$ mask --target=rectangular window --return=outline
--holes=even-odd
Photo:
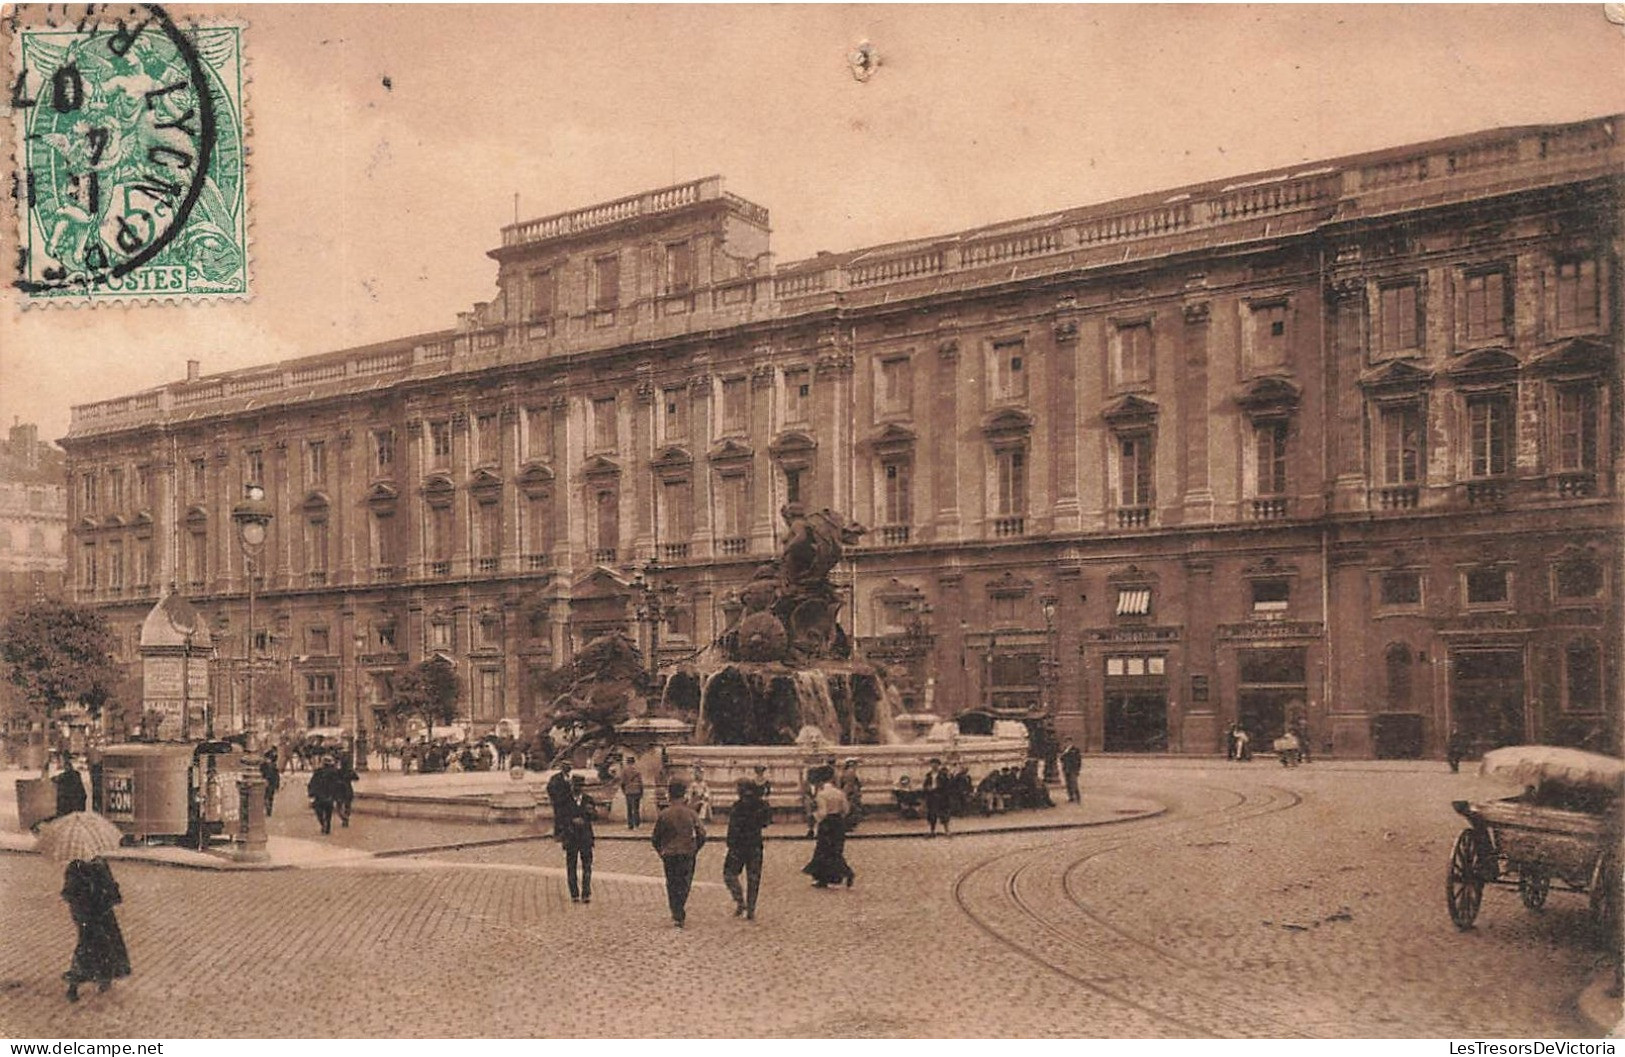
[[[556,279],[554,273],[550,268],[530,273],[529,282],[529,318],[534,321],[547,320],[555,314],[555,299]]]
[[[133,557],[134,567],[134,582],[137,587],[146,587],[150,585],[151,578],[153,542],[151,538],[144,538],[138,537],[134,543]]]
[[[595,499],[595,563],[613,563],[616,559],[619,540],[619,517],[618,494],[612,489],[604,489],[597,492]]]
[[[1252,366],[1256,368],[1283,366],[1288,361],[1288,336],[1287,332],[1288,306],[1285,302],[1256,305],[1251,312]]]
[[[115,468],[108,471],[108,488],[110,509],[116,512],[124,510],[126,501],[124,482],[124,473],[122,469]]]
[[[1380,597],[1382,606],[1410,606],[1421,605],[1422,579],[1420,572],[1408,571],[1395,571],[1382,573],[1380,585]]]
[[[245,459],[244,482],[264,485],[266,482],[265,469],[263,453],[260,449],[249,449],[245,454]]]
[[[1255,617],[1266,618],[1283,618],[1289,606],[1291,581],[1284,579],[1264,579],[1251,581],[1252,611]]]
[[[1402,283],[1385,285],[1379,288],[1380,351],[1390,354],[1420,349],[1420,339],[1424,329],[1419,285],[1415,280]]]
[[[998,492],[996,514],[1000,517],[1024,516],[1025,511],[1027,466],[1025,449],[1017,447],[998,451],[996,455],[996,467]]]
[[[206,492],[207,476],[206,460],[202,458],[195,458],[190,461],[190,495],[194,500],[203,498]]]
[[[501,717],[503,705],[502,699],[503,693],[502,671],[497,668],[483,668],[479,670],[475,702],[476,708],[475,720],[493,721]]]
[[[501,506],[499,502],[477,502],[475,523],[478,538],[476,544],[478,556],[488,562],[497,559],[501,552]],[[495,572],[492,568],[482,567],[481,572]]]
[[[476,428],[480,465],[489,466],[499,466],[501,433],[498,414],[482,414],[476,417]]]
[[[394,543],[395,521],[393,512],[379,511],[374,514],[371,525],[372,530],[370,542],[375,568],[392,568],[395,564],[396,553]]]
[[[305,629],[305,652],[310,655],[319,656],[327,656],[330,652],[330,629],[326,626],[310,626]]]
[[[804,424],[810,420],[811,406],[810,392],[811,388],[811,372],[805,368],[795,368],[784,372],[786,421],[793,424]]]
[[[1505,271],[1494,270],[1467,274],[1464,279],[1464,296],[1463,301],[1465,338],[1470,342],[1504,337],[1508,330],[1509,302],[1508,297],[1509,287]]]
[[[882,414],[906,414],[912,409],[912,369],[910,357],[905,356],[884,359],[880,361],[879,409]]]
[[[314,573],[325,573],[328,568],[329,534],[329,524],[325,516],[308,520],[306,524],[306,571]]]
[[[1568,330],[1594,328],[1600,323],[1600,306],[1597,263],[1594,257],[1559,259],[1556,269],[1557,291],[1556,306],[1556,325],[1559,330]]]
[[[107,545],[108,583],[111,588],[122,589],[125,584],[125,571],[124,564],[125,548],[122,540],[114,540]]]
[[[686,240],[678,242],[668,243],[665,248],[665,293],[670,294],[680,294],[690,292],[694,283],[694,252],[691,243]]]
[[[601,452],[613,452],[618,448],[617,400],[614,396],[596,399],[592,403],[594,449]]]
[[[1383,448],[1383,485],[1415,484],[1420,482],[1422,469],[1422,436],[1420,408],[1414,404],[1384,408],[1381,413]]]
[[[397,649],[397,634],[396,625],[391,622],[383,622],[374,626],[374,632],[377,648],[383,652],[391,652]]]
[[[594,308],[599,311],[611,311],[618,306],[620,299],[620,262],[618,256],[611,255],[597,258],[592,262],[593,287],[591,300]]]
[[[429,452],[431,464],[436,467],[449,467],[452,451],[452,432],[450,420],[434,420],[429,423],[430,447]]]
[[[93,513],[97,509],[98,487],[97,473],[92,472],[83,474],[81,498],[82,513]]]
[[[995,343],[992,350],[996,391],[996,396],[1001,399],[1024,399],[1028,393],[1027,368],[1024,341],[1020,339]]]
[[[1512,410],[1510,397],[1502,395],[1471,397],[1467,403],[1471,451],[1471,477],[1501,476],[1509,472],[1512,440]]]
[[[1256,478],[1257,495],[1262,496],[1277,496],[1287,493],[1287,459],[1288,425],[1286,421],[1278,420],[1255,424]]]
[[[1561,472],[1596,471],[1598,464],[1597,454],[1598,410],[1597,390],[1593,385],[1559,387],[1556,394],[1557,412],[1557,467]]]
[[[804,471],[799,468],[785,468],[784,473],[786,503],[800,503],[804,501],[803,488],[803,481]]]
[[[386,475],[392,472],[395,455],[395,438],[394,431],[390,429],[374,430],[373,435],[374,459],[376,472],[381,475]]]
[[[306,725],[312,729],[336,726],[337,720],[337,676],[332,673],[307,673],[305,677],[305,701]]]
[[[1507,570],[1501,568],[1471,569],[1465,574],[1466,598],[1467,605],[1489,605],[1506,603],[1509,598],[1509,579]]]
[[[437,620],[428,625],[430,647],[434,649],[450,650],[454,648],[453,625],[447,620]]]
[[[662,439],[669,443],[681,443],[687,440],[689,430],[688,395],[685,387],[673,387],[662,390],[662,402],[661,433]]]
[[[912,524],[911,487],[911,463],[905,459],[895,459],[883,463],[884,485],[884,523],[893,526]]]
[[[1151,589],[1145,586],[1119,587],[1117,594],[1116,616],[1149,616],[1151,612]]]
[[[1602,654],[1596,642],[1581,640],[1569,644],[1565,650],[1566,708],[1571,711],[1586,712],[1602,711],[1603,705]]]
[[[207,537],[205,531],[195,530],[189,533],[189,545],[187,549],[187,557],[188,579],[192,585],[201,586],[206,582],[208,573]]]
[[[669,544],[686,544],[692,533],[692,488],[689,480],[663,481],[660,497],[661,542]]]
[[[139,467],[136,472],[136,493],[135,500],[137,509],[150,510],[153,504],[152,473],[148,467]],[[33,505],[35,494],[30,493],[30,509],[39,509]]]
[[[1146,433],[1118,437],[1118,507],[1123,508],[1144,508],[1152,505],[1152,476],[1153,460],[1151,436]]]
[[[449,563],[453,554],[453,512],[450,505],[431,506],[427,512],[427,552],[431,561],[437,563]]]
[[[552,420],[550,408],[542,407],[530,407],[524,411],[524,433],[525,457],[529,460],[546,460],[551,457],[552,443]]]
[[[526,549],[527,555],[545,559],[551,549],[551,496],[546,493],[526,495],[524,505]]]
[[[327,467],[325,442],[318,440],[308,441],[306,447],[306,461],[307,483],[312,488],[320,487],[326,480]]]
[[[740,377],[722,380],[722,427],[726,433],[742,433],[748,430],[748,396],[747,379]]]
[[[1119,387],[1143,385],[1151,381],[1152,353],[1152,335],[1150,322],[1119,326],[1116,332],[1115,385]]]
[[[723,475],[718,479],[720,511],[719,530],[724,540],[733,539],[742,540],[749,536],[750,522],[748,487],[748,478],[742,474]]]

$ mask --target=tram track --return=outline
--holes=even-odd
[[[1087,836],[1068,843],[1087,846],[1084,852],[1057,865],[1053,860],[1057,845],[1024,848],[990,856],[960,872],[953,886],[954,903],[975,927],[1001,946],[1110,1001],[1135,1010],[1185,1037],[1310,1037],[1290,1024],[1250,1016],[1234,1002],[1191,985],[1191,975],[1210,981],[1213,969],[1174,954],[1148,938],[1117,925],[1095,910],[1079,894],[1076,880],[1089,863],[1157,837],[1241,823],[1297,807],[1303,799],[1293,791],[1267,786],[1263,797],[1234,789],[1201,784],[1190,795],[1225,797],[1227,802],[1191,817],[1177,814],[1146,822],[1129,835]],[[1065,907],[1070,920],[1062,924],[1053,917],[1056,903]],[[1172,804],[1177,813],[1189,809],[1183,795]],[[1146,973],[1148,959],[1170,972]]]

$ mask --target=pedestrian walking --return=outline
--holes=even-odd
[[[122,902],[121,892],[105,859],[99,856],[89,860],[74,860],[67,863],[61,896],[68,906],[77,931],[77,942],[69,968],[63,975],[69,1001],[79,1001],[79,983],[97,981],[99,991],[108,991],[114,979],[130,975],[131,967],[126,946],[113,909]]]
[[[557,769],[546,785],[546,789],[553,815],[553,831],[555,838],[562,841],[570,820],[573,784],[571,762],[567,759],[563,759],[558,762]]]
[[[571,778],[571,795],[568,802],[568,819],[560,840],[566,857],[567,880],[571,901],[589,904],[591,900],[591,883],[595,837],[593,825],[596,818],[596,809],[593,801],[585,792],[585,776],[577,775]]]
[[[689,786],[688,799],[690,806],[703,822],[709,823],[712,819],[711,791],[704,779],[703,766],[695,765],[692,770],[692,778]]]
[[[729,815],[726,843],[727,851],[723,866],[723,881],[736,902],[735,914],[754,922],[763,864],[763,831],[771,822],[771,808],[764,797],[761,784],[748,778],[740,778],[737,783],[737,798]],[[740,875],[743,870],[746,878],[746,885],[741,889]]]
[[[1460,763],[1466,754],[1467,740],[1458,727],[1452,725],[1447,742],[1447,762],[1451,772],[1458,773]]]
[[[341,757],[337,766],[338,784],[338,793],[335,805],[342,827],[347,828],[350,824],[354,798],[354,784],[360,777],[354,768],[350,756]]]
[[[641,824],[640,808],[644,789],[642,774],[635,765],[637,757],[628,755],[621,766],[620,785],[626,806],[627,828],[635,831]]]
[[[1081,803],[1081,794],[1079,780],[1082,763],[1082,754],[1076,744],[1069,740],[1060,757],[1060,761],[1068,803]]]
[[[87,792],[82,778],[75,766],[72,753],[65,751],[61,755],[62,769],[52,779],[55,789],[55,818],[87,809]]]
[[[849,758],[844,761],[844,766],[837,784],[848,801],[848,808],[845,817],[845,825],[849,832],[857,827],[863,816],[862,782],[858,774],[859,759]]]
[[[307,781],[307,793],[322,834],[327,835],[331,833],[334,810],[343,793],[343,783],[337,766],[331,757],[323,757],[320,764]]]
[[[698,854],[706,839],[706,832],[703,824],[686,801],[687,787],[681,780],[674,780],[669,787],[670,802],[657,816],[652,836],[652,843],[663,863],[669,909],[676,928],[684,928],[686,921],[686,905],[691,887]]]
[[[945,835],[949,832],[952,801],[952,778],[939,758],[931,758],[921,786],[926,817],[930,836],[935,836],[939,822]]]
[[[280,771],[278,765],[278,755],[276,747],[270,747],[259,764],[259,772],[264,782],[264,801],[266,818],[272,817],[275,797],[280,787]]]
[[[855,881],[855,873],[845,859],[846,825],[845,816],[849,806],[835,779],[833,769],[827,765],[818,770],[816,779],[818,786],[815,796],[816,827],[815,832],[816,842],[812,858],[802,871],[813,877],[813,887],[826,888],[833,884],[844,882],[849,889]]]

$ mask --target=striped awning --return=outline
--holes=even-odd
[[[1150,611],[1151,592],[1149,588],[1124,588],[1119,590],[1116,615],[1148,615]]]

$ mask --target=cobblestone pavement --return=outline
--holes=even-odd
[[[1489,890],[1477,930],[1458,934],[1444,910],[1444,866],[1459,823],[1448,801],[1492,794],[1480,779],[1425,765],[1199,765],[1182,761],[1089,761],[1085,790],[1162,798],[1171,808],[1164,816],[1081,830],[851,843],[856,888],[818,892],[798,873],[811,845],[789,841],[769,844],[759,922],[738,921],[720,881],[721,847],[704,850],[685,931],[669,926],[654,852],[630,841],[600,844],[592,905],[569,904],[556,845],[533,840],[279,873],[211,873],[120,863],[121,915],[137,975],[69,1007],[58,979],[73,941],[56,867],[34,856],[0,855],[0,1034],[11,1036],[989,1036],[1571,1036],[1585,1033],[1573,1004],[1602,955],[1587,942],[1584,898],[1554,893],[1544,913],[1526,912],[1513,892]],[[401,846],[394,829],[358,823],[335,839]],[[423,847],[493,829],[417,824]],[[308,813],[279,814],[276,823],[304,828]]]

